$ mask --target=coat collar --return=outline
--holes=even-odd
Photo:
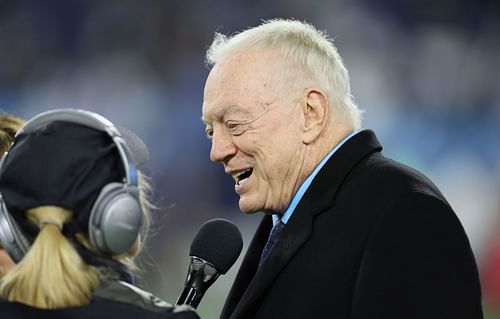
[[[261,250],[266,242],[271,226],[271,216],[265,216],[262,221],[247,252],[223,311],[222,317],[239,318],[246,313],[257,303],[271,283],[310,236],[312,232],[313,218],[323,212],[333,204],[336,194],[351,170],[368,155],[375,152],[380,152],[382,148],[375,135],[370,129],[358,133],[349,140],[332,156],[313,181],[309,189],[307,190],[277,241],[259,270],[257,270]]]

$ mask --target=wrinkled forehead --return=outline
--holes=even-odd
[[[236,54],[225,58],[213,67],[207,79],[205,86],[202,113],[202,120],[208,122],[221,117],[229,113],[233,115],[249,116],[257,112],[262,111],[262,107],[269,103],[276,96],[279,91],[276,87],[273,75],[272,63],[269,63],[269,59],[264,59],[265,55],[254,53],[246,53],[244,54]]]
[[[275,65],[278,58],[273,54],[266,52],[245,51],[245,52],[231,54],[225,57],[212,68],[207,79],[205,89],[206,93],[210,93],[213,88],[217,89],[222,86],[227,89],[230,88],[236,89],[251,87],[255,90],[260,86],[265,87],[272,85],[273,75],[276,69]]]

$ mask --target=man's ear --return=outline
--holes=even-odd
[[[304,122],[302,136],[302,143],[309,144],[316,140],[326,126],[329,112],[329,103],[325,93],[319,89],[311,88],[306,90],[304,99],[303,100],[302,110],[304,118]]]

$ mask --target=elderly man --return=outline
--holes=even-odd
[[[225,318],[385,318],[482,318],[480,287],[477,269],[467,236],[451,207],[434,184],[418,172],[383,156],[381,146],[373,131],[361,129],[361,114],[351,98],[348,74],[335,47],[326,35],[308,24],[291,20],[272,20],[228,38],[218,33],[207,53],[207,59],[212,68],[206,83],[202,111],[207,133],[212,142],[210,158],[224,166],[225,172],[233,177],[240,208],[245,213],[264,212],[264,217],[249,248],[220,317]]]

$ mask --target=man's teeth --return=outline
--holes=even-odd
[[[236,173],[232,174],[233,178],[238,179],[239,175],[243,174],[240,172],[241,173]]]
[[[237,177],[239,178],[250,170],[251,169],[249,169],[244,171],[240,173],[239,173]]]
[[[252,169],[250,168],[235,174],[233,174],[233,177],[235,177],[238,183],[243,180],[249,177]]]

